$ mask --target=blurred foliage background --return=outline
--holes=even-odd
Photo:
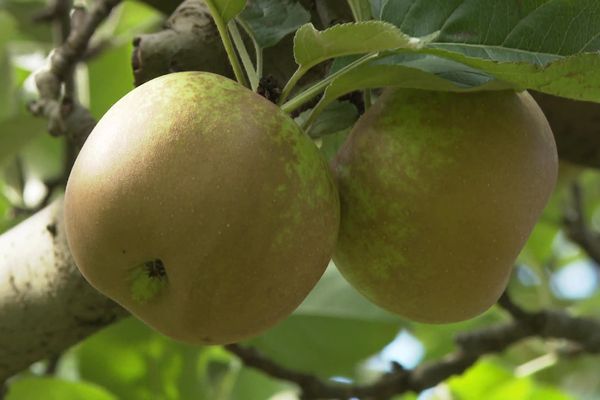
[[[70,349],[56,359],[41,361],[11,380],[7,400],[56,399],[64,400],[235,399],[296,399],[298,393],[293,386],[246,367],[235,357],[220,347],[191,347],[174,342],[155,333],[136,320],[129,318],[107,328]],[[407,322],[370,304],[348,286],[331,266],[325,276],[299,309],[290,317],[268,332],[248,343],[282,365],[301,371],[346,382],[368,382],[390,370],[394,361],[409,369],[426,360],[435,360],[452,351],[454,334],[508,320],[507,314],[496,307],[479,317],[464,323],[436,326]],[[39,0],[0,0],[0,234],[32,214],[47,197],[60,195],[63,188],[52,184],[62,177],[68,146],[64,138],[53,138],[46,133],[44,120],[35,118],[26,111],[26,103],[36,96],[31,73],[44,66],[46,56],[54,45],[51,25],[32,22],[32,17],[46,4]],[[543,308],[567,309],[575,315],[600,316],[599,266],[592,263],[582,250],[569,241],[563,227],[563,216],[571,205],[570,186],[575,179],[583,189],[586,217],[591,228],[600,229],[600,175],[596,171],[563,164],[557,190],[518,261],[510,286],[510,292],[516,302],[532,310]],[[600,399],[600,360],[595,356],[563,357],[560,352],[561,342],[528,340],[497,356],[488,356],[465,373],[419,395],[409,394],[396,399],[535,400]],[[98,56],[79,66],[76,73],[80,100],[99,118],[116,100],[133,88],[131,65],[132,37],[137,33],[152,30],[159,26],[164,16],[143,4],[129,1],[119,7],[94,38],[110,43]]]

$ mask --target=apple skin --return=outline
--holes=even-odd
[[[159,77],[136,88],[116,103],[99,122],[87,140],[72,169],[65,195],[65,220],[68,242],[77,266],[92,286],[117,302],[154,329],[177,340],[195,344],[225,344],[255,336],[291,313],[302,301],[322,275],[332,254],[339,226],[339,199],[327,163],[294,121],[273,104],[235,82],[221,76],[202,72],[180,72]],[[159,259],[165,276],[144,264]]]
[[[496,302],[506,286],[515,260],[524,245],[553,190],[557,174],[557,152],[552,132],[542,112],[529,94],[509,91],[481,92],[466,94],[400,89],[386,91],[374,106],[361,117],[331,163],[341,197],[341,223],[338,241],[333,259],[343,275],[362,294],[381,307],[415,321],[430,323],[448,323],[469,319],[483,312]]]

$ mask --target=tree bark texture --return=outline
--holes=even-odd
[[[0,236],[0,382],[26,368],[35,361],[56,355],[106,325],[125,315],[125,311],[91,287],[82,277],[73,262],[66,241],[62,216],[63,212],[63,202],[60,198],[44,209],[7,232]]]

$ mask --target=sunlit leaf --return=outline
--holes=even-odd
[[[296,62],[303,69],[308,69],[328,59],[356,54],[375,52],[400,48],[417,48],[422,44],[417,40],[413,40],[391,24],[378,21],[363,22],[342,24],[336,25],[323,31],[318,31],[310,23],[303,26],[297,31],[294,40],[294,54]]]
[[[107,390],[92,384],[81,382],[72,382],[49,378],[25,378],[17,380],[9,385],[8,393],[5,398],[7,400],[30,400],[34,399],[55,400],[117,400],[118,398]]]

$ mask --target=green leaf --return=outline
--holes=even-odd
[[[248,342],[272,359],[290,368],[327,377],[337,375],[352,375],[357,363],[376,353],[393,340],[404,323],[396,316],[392,315],[370,303],[351,288],[334,268],[330,267],[316,287],[293,315],[259,337]]]
[[[72,382],[50,378],[22,378],[10,384],[6,400],[30,400],[34,399],[55,400],[117,400],[118,398],[106,390],[95,385],[83,382]]]
[[[47,3],[41,0],[30,0],[8,1],[4,0],[0,5],[4,10],[0,11],[0,14],[6,15],[6,13],[10,14],[10,19],[16,22],[17,31],[12,37],[24,40],[40,42],[46,44],[51,44],[53,39],[51,24],[46,24],[37,22],[31,17],[45,7]],[[0,19],[0,32],[14,24],[6,24],[6,18]]]
[[[36,118],[30,115],[24,114],[0,121],[0,165],[19,151],[35,137],[46,131],[46,121],[40,118]]]
[[[494,388],[492,391],[487,393],[487,399],[492,400],[503,400],[507,399],[516,400],[575,400],[570,396],[555,388],[549,387],[543,387],[536,385],[534,381],[530,379],[518,378],[520,379],[514,379],[499,386]]]
[[[412,325],[410,332],[421,341],[426,351],[425,356],[425,361],[436,360],[444,356],[455,349],[455,345],[454,338],[460,333],[465,332],[469,332],[496,324],[506,322],[505,314],[496,307],[493,307],[481,315],[466,321],[455,323],[434,325],[417,323]]]
[[[538,384],[529,377],[515,377],[513,373],[498,363],[490,360],[479,362],[460,377],[451,378],[448,382],[451,391],[454,398],[462,400],[478,400],[482,399],[497,400],[503,400],[507,399],[516,400],[571,400],[572,397],[553,387]]]
[[[13,17],[9,15],[4,11],[0,11],[0,106],[0,121],[9,116],[14,112],[15,105],[14,96],[14,82],[9,52],[7,50],[9,42],[16,33],[16,22]],[[0,152],[3,152],[2,147],[0,144]],[[2,131],[0,127],[0,136]]]
[[[345,142],[351,130],[352,129],[348,129],[324,136],[321,140],[320,151],[325,157],[328,161],[332,161],[338,152],[338,151]]]
[[[215,10],[223,20],[226,23],[237,16],[245,8],[246,4],[246,0],[204,0],[210,8]]]
[[[336,99],[352,91],[385,87],[399,87],[429,90],[458,91],[493,90],[510,89],[511,85],[496,80],[482,72],[455,62],[436,57],[411,54],[386,54],[349,71],[332,81],[325,91],[323,96],[317,105],[312,111],[313,115],[318,115]],[[311,116],[310,121],[315,117]]]
[[[255,369],[243,367],[239,372],[234,386],[229,397],[230,399],[241,400],[271,399],[274,395],[284,391],[295,390],[292,385],[280,380],[277,380]]]
[[[332,104],[323,112],[307,132],[312,138],[318,138],[336,133],[351,128],[358,118],[358,111],[354,105],[346,101],[339,101]],[[307,112],[304,112],[297,120],[300,124],[307,115]]]
[[[533,263],[539,265],[549,265],[554,254],[554,242],[559,233],[559,226],[553,223],[545,222],[540,220],[535,226],[519,258],[523,260],[527,263]]]
[[[134,88],[130,62],[132,49],[132,45],[128,43],[103,52],[101,57],[95,59],[88,64],[90,99],[90,109],[95,118],[99,118],[118,100]]]
[[[43,134],[36,137],[29,143],[23,147],[20,153],[27,179],[34,178],[42,180],[46,180],[62,176],[64,165],[64,144],[66,139],[63,137],[54,137],[48,134]]]
[[[197,399],[210,398],[202,396],[202,365],[199,358],[203,348],[177,343],[156,333],[135,318],[128,318],[103,330],[87,339],[74,349],[74,354],[81,378],[110,389],[119,399],[136,400],[145,400],[151,398],[159,398],[163,400],[178,400],[184,398],[193,398]]]
[[[490,74],[500,80],[508,82],[521,89],[533,89],[558,96],[589,101],[600,102],[600,53],[586,53],[568,57],[562,57],[558,58],[549,56],[539,61],[535,60],[520,53],[519,59],[512,62],[499,62],[497,58],[491,59],[478,58],[451,51],[452,47],[442,47],[423,49],[422,52],[432,54],[451,59]],[[494,53],[495,57],[509,57],[509,52]]]
[[[448,58],[480,70],[522,89],[536,89],[543,92],[581,100],[600,101],[600,74],[598,70],[600,55],[596,53],[600,48],[600,26],[597,22],[600,14],[600,3],[593,0],[542,0],[525,2],[514,0],[499,2],[492,0],[473,1],[463,0],[454,0],[438,3],[434,9],[429,2],[421,0],[411,1],[400,0],[384,3],[381,14],[382,19],[391,22],[410,35],[419,37],[435,33],[436,37],[421,52]]]
[[[131,36],[133,32],[139,32],[140,28],[146,26],[151,23],[160,21],[163,17],[161,13],[154,8],[142,2],[128,1],[121,4],[120,15],[118,23],[112,35],[120,35],[127,34]]]
[[[5,189],[4,181],[0,180],[0,235],[13,225],[13,219],[10,214],[11,204],[7,197],[6,197],[4,193]]]
[[[433,8],[428,0],[398,0],[385,3],[381,18],[396,25],[404,32],[412,36],[421,37],[438,32],[435,42],[452,45],[458,52],[466,54],[474,51],[482,54],[490,50],[517,49],[540,54],[569,55],[585,52],[592,52],[600,49],[600,26],[597,22],[600,11],[600,3],[594,0],[533,0],[527,1],[511,0],[500,2],[493,0],[450,0],[437,3]]]
[[[412,39],[403,33],[393,25],[379,21],[361,22],[336,25],[323,31],[317,31],[311,23],[303,26],[297,31],[294,40],[294,57],[301,69],[306,70],[328,59],[350,55],[375,52],[401,48],[418,48],[422,43],[418,40]]]
[[[240,15],[240,19],[244,21],[250,29],[254,38],[258,44],[260,48],[267,48],[275,45],[285,36],[295,31],[302,25],[310,21],[311,17],[309,12],[304,9],[301,4],[296,1],[290,0],[253,0],[248,6]]]
[[[465,400],[479,400],[485,398],[487,399],[490,393],[497,387],[513,379],[513,374],[508,370],[499,365],[495,362],[491,361],[480,361],[468,370],[462,376],[451,378],[448,383],[452,392],[458,399]]]

